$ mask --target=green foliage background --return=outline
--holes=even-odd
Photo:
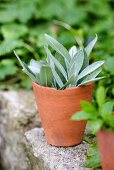
[[[18,62],[13,53],[13,50],[16,49],[16,51],[27,64],[31,58],[38,59],[43,59],[47,56],[44,51],[44,33],[48,33],[56,38],[64,45],[68,48],[74,44],[79,45],[86,44],[93,38],[94,38],[96,33],[98,34],[99,40],[91,56],[91,61],[95,61],[101,59],[106,61],[102,74],[107,76],[107,78],[99,82],[98,85],[104,85],[106,88],[108,96],[112,98],[114,95],[114,86],[113,88],[114,80],[114,9],[114,0],[51,0],[0,0],[0,89],[16,89],[22,87],[27,88],[31,88],[31,83],[28,77],[22,73],[21,69]]]

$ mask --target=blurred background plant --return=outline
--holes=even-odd
[[[46,56],[44,52],[44,33],[48,33],[56,38],[67,48],[75,44],[80,46],[84,44],[85,45],[94,38],[97,32],[99,39],[97,44],[90,58],[92,62],[94,61],[101,60],[101,59],[106,61],[103,71],[102,75],[106,74],[107,78],[98,82],[98,86],[102,85],[106,87],[107,92],[107,96],[112,98],[114,95],[114,86],[113,88],[114,80],[114,17],[114,0],[105,0],[101,1],[97,0],[48,0],[18,0],[1,0],[0,3],[0,83],[0,89],[13,89],[24,88],[31,89],[31,83],[26,75],[22,74],[21,69],[13,53],[13,50],[16,49],[16,51],[24,61],[28,64],[31,58],[43,60]]]

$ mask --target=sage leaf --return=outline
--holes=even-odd
[[[53,49],[64,57],[67,67],[68,67],[69,63],[71,59],[71,58],[66,48],[55,39],[52,37],[46,34],[45,33],[45,38],[47,42],[47,44],[51,46]]]
[[[56,82],[59,86],[60,88],[63,87],[64,84],[63,83],[61,79],[57,73],[55,69],[54,63],[52,59],[53,56],[52,55],[50,51],[46,46],[45,49],[47,53],[48,58],[50,63],[50,67],[51,69]]]
[[[52,72],[50,67],[48,66],[41,66],[39,77],[40,77],[40,81],[41,85],[48,87],[51,87],[52,86],[53,78]]]
[[[78,74],[83,64],[84,56],[83,50],[82,49],[80,50],[75,54],[70,63],[70,67],[68,76],[69,76],[70,78],[73,73],[76,75]]]
[[[69,51],[69,53],[71,57],[72,59],[77,52],[77,50],[76,46],[72,46]]]
[[[102,66],[104,63],[104,61],[98,61],[88,66],[79,74],[78,79],[79,80],[87,75],[91,73],[95,70]]]
[[[105,76],[101,76],[103,77],[100,77],[92,79],[86,81],[82,81],[79,85],[78,83],[78,86],[82,86],[86,84],[100,80],[104,78],[105,78]]]
[[[64,89],[74,82],[75,78],[74,74],[73,77],[72,75],[70,79],[69,77],[69,79],[64,85],[62,88],[59,89],[62,90]]]
[[[62,74],[67,81],[67,74],[64,68],[56,58],[52,56],[52,58],[51,58],[55,65]]]
[[[96,34],[96,37],[89,43],[85,49],[87,56],[89,57],[90,54],[96,42],[97,42],[98,36]]]

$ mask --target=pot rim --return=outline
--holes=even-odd
[[[89,88],[90,87],[94,87],[94,83],[90,83],[86,85],[79,87],[73,87],[67,88],[63,90],[57,90],[57,89],[52,87],[48,87],[42,86],[36,83],[37,82],[32,82],[33,87],[34,86],[37,86],[39,88],[43,90],[43,89],[48,91],[49,92],[54,92],[52,93],[56,92],[55,93],[63,94],[73,92],[78,90],[81,91],[82,89],[86,89],[88,87]],[[88,91],[87,90],[87,92],[88,92]]]

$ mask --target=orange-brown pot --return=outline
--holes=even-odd
[[[71,116],[76,112],[81,110],[81,108],[80,104],[81,100],[91,101],[93,89],[94,84],[89,84],[82,87],[78,87],[70,88],[63,90],[58,90],[54,88],[52,88],[41,86],[33,82],[33,87],[36,101],[40,115],[42,123],[47,140],[48,143],[55,146],[65,146],[63,147],[76,145],[82,142],[85,128],[86,124],[86,121],[73,121],[71,120]]]
[[[98,132],[97,136],[98,142],[98,146],[99,148],[101,161],[102,167],[103,170],[114,170],[114,133],[107,130],[102,130]]]

